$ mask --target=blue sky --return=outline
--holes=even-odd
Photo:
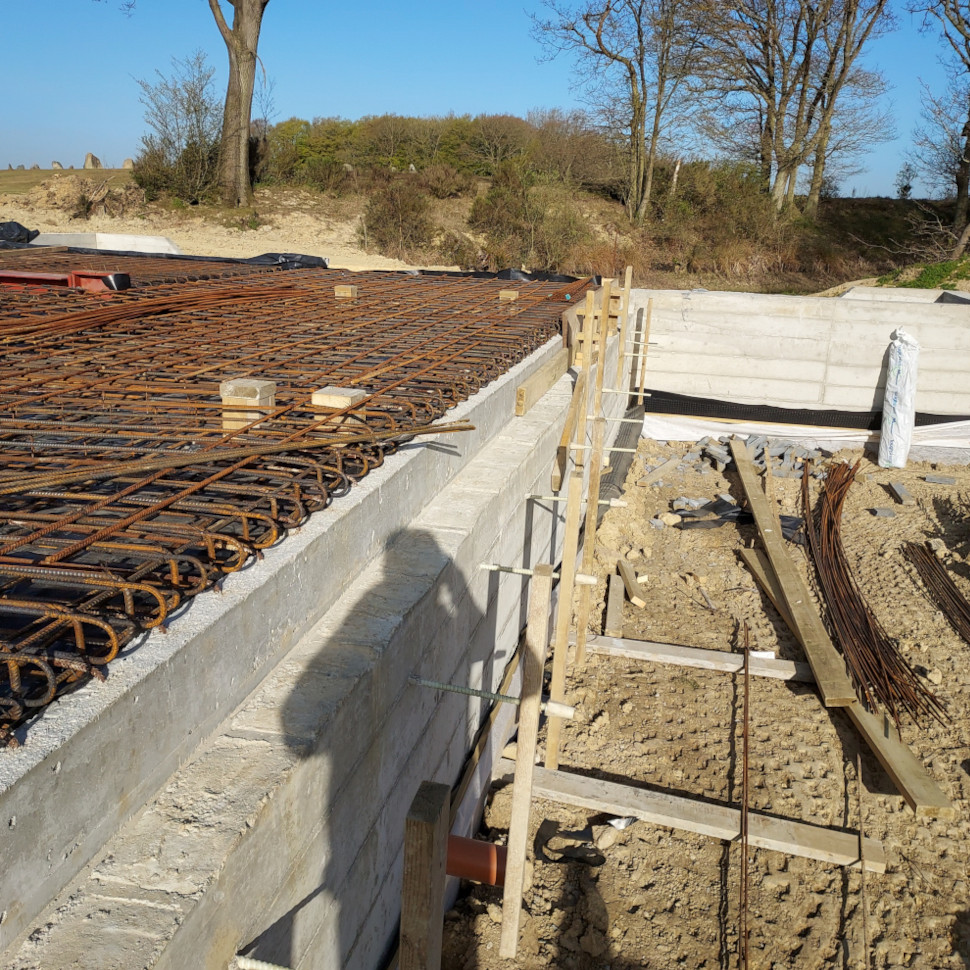
[[[565,58],[539,63],[541,52],[531,37],[528,10],[538,9],[539,1],[499,0],[486,4],[458,0],[409,3],[363,0],[345,6],[312,0],[271,0],[266,10],[259,51],[268,76],[273,80],[277,119],[334,115],[353,119],[368,114],[527,113],[531,108],[575,107],[578,97],[570,85],[572,66]],[[141,0],[130,18],[119,11],[117,0],[1,0],[6,86],[0,105],[0,164],[49,166],[53,159],[79,168],[88,150],[112,167],[137,154],[144,125],[136,78],[152,78],[156,69],[169,73],[172,57],[183,58],[200,48],[207,54],[221,92],[225,77],[225,49],[205,0]],[[900,30],[874,44],[867,60],[884,71],[893,88],[889,95],[898,133],[896,142],[877,147],[863,162],[867,171],[844,185],[860,195],[890,193],[919,110],[918,76],[938,85],[941,72],[936,60],[941,49],[935,39],[921,36],[909,14],[900,14]]]

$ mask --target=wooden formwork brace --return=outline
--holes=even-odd
[[[550,564],[537,564],[530,586],[527,634],[522,660],[522,688],[518,723],[517,750],[518,754],[514,776],[503,903],[500,954],[503,958],[514,958],[517,950],[532,797],[533,779],[538,735],[544,664],[547,651],[553,570]]]
[[[653,307],[653,298],[648,298],[646,311],[640,339],[640,361],[638,381],[638,389],[637,404],[642,406],[644,398],[645,376]]]
[[[628,325],[629,310],[632,282],[632,267],[627,265],[622,293],[622,300],[620,314],[619,347],[617,364],[616,385],[619,389],[623,384],[623,377],[624,365],[628,356],[627,349]]]

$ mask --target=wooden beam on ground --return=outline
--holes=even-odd
[[[624,598],[624,583],[620,576],[615,573],[609,576],[606,615],[604,626],[604,634],[608,637],[622,637],[623,627],[622,611]]]
[[[739,476],[766,552],[798,636],[814,673],[818,690],[826,707],[843,707],[855,702],[856,697],[843,660],[833,645],[815,608],[808,588],[790,556],[772,510],[761,488],[746,444],[740,438],[732,437],[731,446]]]
[[[553,358],[541,367],[516,389],[515,416],[524,416],[544,394],[565,374],[568,364],[568,350],[564,347],[559,350]]]
[[[574,583],[579,547],[579,539],[584,481],[582,470],[574,470],[570,475],[567,492],[563,555],[560,570],[559,592],[552,648],[553,654],[550,700],[564,702],[569,634],[572,617]],[[545,756],[545,766],[558,769],[562,719],[551,716],[548,720]]]
[[[518,941],[530,816],[542,690],[543,670],[548,643],[549,621],[553,570],[551,565],[543,563],[535,566],[530,586],[528,620],[525,649],[522,660],[522,691],[520,704],[517,743],[518,758],[515,764],[500,942],[500,955],[504,958],[515,958]]]
[[[591,652],[598,655],[732,673],[740,673],[743,669],[743,654],[611,636],[590,636],[588,643]],[[751,675],[787,681],[813,682],[814,678],[810,666],[806,663],[759,657],[753,654],[750,658],[750,671]]]
[[[637,485],[642,486],[647,486],[660,479],[665,472],[672,471],[675,467],[683,462],[683,458],[679,456],[675,456],[666,460],[642,478],[637,481]]]
[[[578,775],[567,772],[535,768],[533,789],[535,797],[618,816],[632,816],[647,822],[728,841],[738,840],[740,833],[740,810],[732,807]],[[860,866],[859,834],[846,830],[837,830],[751,812],[749,816],[749,844],[761,848],[856,868]],[[866,838],[863,851],[867,871],[881,873],[886,871],[885,852],[881,841]],[[497,777],[510,777],[518,763],[503,759],[497,765]]]
[[[646,604],[644,597],[644,592],[637,579],[636,574],[629,562],[622,560],[617,560],[617,569],[626,591],[627,596],[632,604],[638,608],[645,608]]]
[[[399,945],[399,970],[439,970],[441,962],[444,899],[451,796],[451,788],[447,785],[423,781],[412,802],[405,823],[403,887]]]
[[[913,753],[900,739],[896,729],[885,719],[866,711],[857,699],[844,709],[858,732],[879,761],[901,795],[917,816],[937,816],[952,812],[952,804]],[[787,614],[781,595],[781,590],[767,557],[763,553],[742,549],[742,557],[759,584],[774,604],[796,637],[800,638],[799,632]]]

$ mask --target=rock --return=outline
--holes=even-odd
[[[127,158],[123,160],[122,169],[130,170],[134,168],[134,162],[131,158]]]
[[[501,924],[502,920],[502,907],[496,903],[492,902],[487,905],[487,914],[494,924]]]
[[[928,671],[926,675],[927,679],[934,685],[938,686],[942,684],[943,680],[943,673],[938,669],[935,668]]]
[[[937,558],[942,560],[947,555],[947,550],[945,542],[942,539],[937,538],[928,540],[927,546]]]
[[[667,526],[659,517],[648,520],[649,524],[652,528],[659,529],[663,529]]]
[[[51,168],[54,170],[62,170],[63,166],[60,162],[55,160],[51,164]]]
[[[774,873],[765,876],[761,883],[763,887],[776,893],[782,895],[790,891],[791,880],[789,875],[782,873]]]
[[[640,550],[634,547],[627,551],[625,555],[626,560],[631,561],[635,561],[640,558]]]
[[[619,837],[619,832],[611,825],[593,826],[594,840],[594,845],[599,849],[604,851],[614,846]]]
[[[666,525],[672,527],[680,524],[682,520],[680,515],[672,512],[666,512],[657,516],[658,519]]]
[[[92,153],[88,152],[86,155],[84,163],[84,169],[102,169],[102,164],[99,158]]]
[[[40,168],[39,164],[35,163],[33,165],[32,163],[30,170],[34,171],[36,170],[40,170]]]

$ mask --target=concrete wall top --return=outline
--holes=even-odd
[[[143,235],[94,232],[85,233],[40,233],[30,244],[37,246],[63,246],[123,252],[182,254],[181,249],[167,237]]]
[[[942,289],[929,289],[897,287],[854,286],[841,295],[839,299],[856,300],[865,300],[881,302],[898,302],[931,304],[935,303],[944,292]]]
[[[919,411],[957,416],[970,414],[970,317],[965,306],[721,292],[637,289],[630,296],[634,313],[645,312],[648,301],[653,301],[646,386],[659,390],[749,404],[796,408],[866,411],[881,409],[888,349],[893,332],[901,327],[917,339],[921,347],[916,405]]]

